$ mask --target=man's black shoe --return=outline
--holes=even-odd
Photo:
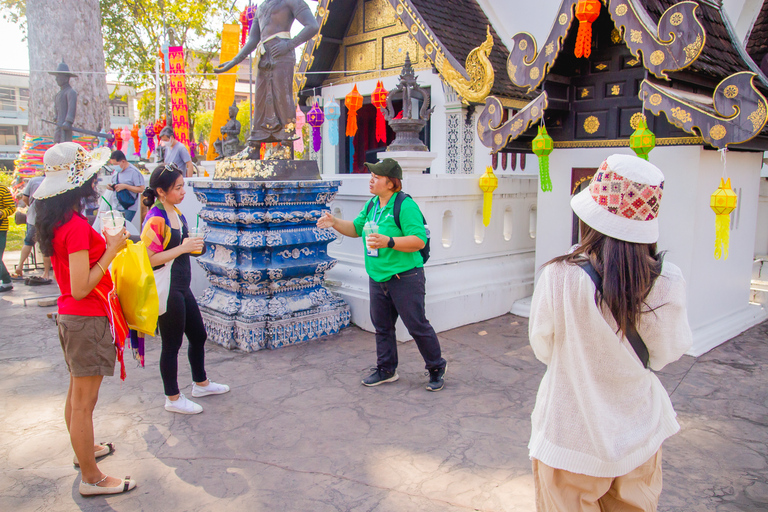
[[[429,375],[429,381],[425,388],[429,391],[437,391],[441,390],[444,386],[444,377],[446,370],[446,366],[441,368],[429,369],[427,374]]]
[[[399,379],[399,375],[397,374],[396,370],[391,372],[386,371],[380,368],[374,368],[373,373],[363,380],[362,379],[362,384],[369,387],[377,386],[385,383],[397,381]]]

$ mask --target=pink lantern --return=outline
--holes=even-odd
[[[313,143],[313,149],[316,153],[321,148],[322,142],[322,135],[320,130],[325,120],[325,115],[323,111],[316,101],[313,107],[307,115],[307,123],[312,127]]]
[[[303,129],[302,131],[306,119],[305,115],[298,104],[296,108],[296,113],[295,132],[297,137],[294,141],[294,150],[297,152],[304,152]]]

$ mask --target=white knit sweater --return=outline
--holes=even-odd
[[[532,432],[529,444],[530,456],[552,467],[597,477],[613,477],[626,474],[648,460],[659,448],[664,440],[677,432],[680,428],[670,399],[658,378],[650,370],[645,369],[626,338],[618,339],[617,326],[608,308],[598,309],[594,300],[595,286],[586,272],[578,266],[559,263],[546,266],[542,272],[533,295],[529,325],[530,343],[537,358],[548,366],[541,382],[532,414]],[[646,301],[656,311],[643,314],[637,328],[649,351],[651,368],[657,370],[678,359],[692,346],[692,334],[687,320],[685,283],[679,268],[666,261]]]

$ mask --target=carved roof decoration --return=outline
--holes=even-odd
[[[729,76],[718,84],[710,102],[709,98],[698,99],[694,96],[644,80],[640,89],[640,94],[643,99],[645,108],[658,116],[663,112],[671,123],[694,135],[699,135],[709,144],[720,149],[726,148],[728,145],[744,143],[756,137],[764,128],[768,119],[768,101],[754,85],[756,74],[749,72],[740,72]]]
[[[513,85],[506,75],[504,53],[505,47],[476,0],[386,0],[395,12],[400,25],[418,45],[421,53],[438,71],[445,81],[455,89],[466,103],[482,103],[489,92],[504,97],[521,106],[527,103],[532,97]],[[355,11],[357,0],[320,0],[317,12],[318,22],[322,18],[320,34],[307,43],[298,66],[294,85],[296,90],[321,86],[330,73],[304,75],[308,71],[331,70]],[[383,70],[380,74],[396,74],[399,70]]]
[[[531,126],[540,120],[548,106],[548,96],[546,92],[542,92],[537,98],[532,101],[507,121],[502,124],[504,113],[503,106],[497,98],[490,96],[486,99],[485,108],[479,117],[477,125],[478,134],[484,146],[490,148],[492,153],[500,151],[508,142],[517,138]]]

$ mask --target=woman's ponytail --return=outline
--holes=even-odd
[[[142,201],[144,205],[148,207],[152,207],[155,203],[158,197],[156,192],[152,188],[148,187],[143,191],[142,196],[144,197],[143,201]]]

